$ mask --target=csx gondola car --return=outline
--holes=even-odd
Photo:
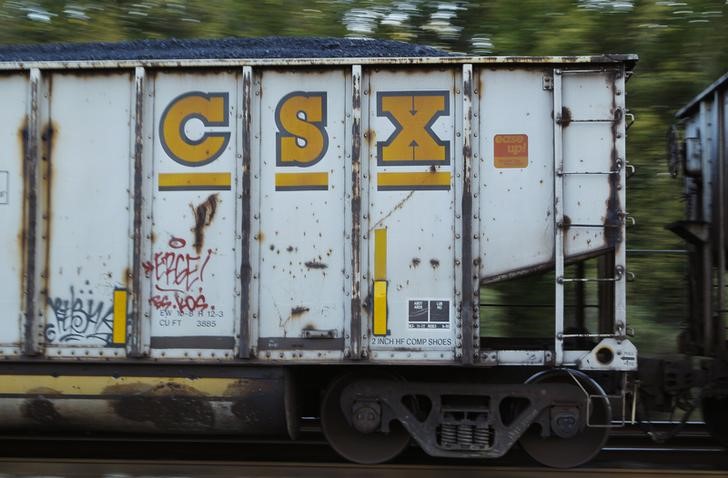
[[[600,450],[614,418],[623,418],[638,353],[626,335],[625,185],[625,83],[636,61],[636,56],[492,57],[443,56],[415,49],[402,53],[391,43],[331,40],[325,51],[288,41],[288,49],[246,48],[256,41],[203,42],[157,44],[153,54],[144,54],[145,44],[5,48],[0,56],[0,289],[0,427],[9,430],[237,434],[296,437],[303,416],[320,416],[321,429],[334,449],[348,459],[366,464],[389,460],[413,441],[434,457],[500,457],[518,441],[537,461],[554,466],[578,466]],[[555,307],[543,317],[552,324],[548,337],[537,340],[492,340],[480,331],[490,318],[479,311],[480,286],[551,269]],[[586,284],[599,289],[599,321],[595,328],[565,327],[565,294]],[[600,260],[593,275],[574,275],[566,265],[591,258]],[[378,45],[377,58],[362,53]]]

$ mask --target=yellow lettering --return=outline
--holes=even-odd
[[[190,139],[185,132],[185,127],[188,121],[195,118],[201,120],[204,127],[229,127],[228,106],[228,93],[214,93],[190,92],[175,98],[163,112],[160,122],[160,141],[167,154],[175,161],[183,165],[195,167],[204,165],[213,161],[223,153],[230,139],[230,132],[215,132],[205,131],[200,139]]]
[[[449,93],[445,91],[437,92],[378,92],[377,115],[386,117],[395,125],[395,130],[386,141],[378,142],[378,165],[395,164],[405,165],[414,164],[449,164],[450,142],[441,140],[430,128],[440,116],[449,115]]]
[[[326,123],[326,92],[295,92],[285,96],[278,104],[275,113],[275,119],[278,130],[277,137],[277,166],[299,166],[306,167],[314,164],[324,157],[328,147],[328,136],[325,129]]]

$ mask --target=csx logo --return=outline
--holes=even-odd
[[[450,142],[441,140],[431,128],[439,117],[449,115],[449,93],[445,91],[422,91],[420,92],[378,92],[377,97],[377,116],[386,117],[395,126],[395,130],[386,141],[377,142],[377,157],[379,165],[416,165],[449,164],[450,152]]]
[[[276,141],[276,166],[300,166],[305,167],[314,165],[323,158],[328,148],[328,135],[326,131],[327,115],[326,92],[309,92],[297,91],[287,95],[280,100],[275,111],[275,120],[277,128]]]
[[[284,96],[277,102],[274,115],[276,168],[286,168],[284,172],[275,172],[275,190],[328,190],[328,172],[304,172],[296,169],[312,167],[324,158],[330,145],[327,129],[327,93],[320,91],[294,91]],[[450,161],[450,142],[439,138],[432,128],[439,117],[450,115],[449,91],[377,92],[376,115],[388,119],[395,129],[386,140],[377,142],[377,165],[385,166],[448,165]],[[231,139],[229,94],[224,92],[208,92],[192,91],[174,98],[164,111],[160,119],[159,134],[162,147],[172,160],[189,167],[200,167],[211,163],[221,156],[228,146]],[[420,186],[425,189],[449,188],[449,173],[423,177],[400,177],[394,172],[382,177],[382,188],[394,188]],[[229,180],[215,180],[215,184],[207,184],[206,187],[227,187]],[[190,186],[200,187],[200,177],[192,181],[185,177]],[[166,188],[174,188],[180,185],[164,183]],[[264,137],[266,125],[262,125]],[[175,178],[169,175],[168,182]],[[407,184],[413,178],[416,182]]]
[[[229,127],[229,93],[207,93],[195,91],[184,94],[175,98],[167,107],[161,116],[159,134],[162,147],[171,159],[186,166],[197,167],[209,164],[220,156],[225,150],[229,142],[231,134],[226,131],[210,131],[209,128]],[[199,138],[191,138],[186,129],[189,122],[194,119],[201,120],[204,130]]]

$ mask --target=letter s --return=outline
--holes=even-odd
[[[204,132],[201,138],[197,140],[190,139],[185,132],[185,126],[190,119],[200,119],[205,127],[229,127],[229,93],[206,93],[197,91],[186,93],[175,98],[167,107],[161,116],[159,132],[161,144],[166,153],[175,161],[186,166],[197,167],[205,165],[213,161],[223,153],[229,142],[230,138],[230,132]]]
[[[276,136],[277,166],[299,166],[306,167],[314,164],[324,157],[328,147],[328,136],[326,130],[326,92],[306,92],[298,91],[289,94],[282,98],[275,109],[275,120],[278,131]]]

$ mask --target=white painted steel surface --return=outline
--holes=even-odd
[[[24,313],[21,309],[24,286],[23,279],[23,233],[22,229],[24,193],[23,180],[23,136],[27,130],[28,82],[26,73],[17,75],[0,77],[0,102],[3,106],[0,114],[0,180],[0,243],[5,244],[0,250],[0,308],[4,313],[0,316],[0,349],[6,354],[17,353],[20,344]]]
[[[52,356],[126,356],[124,350],[161,359],[230,360],[239,355],[260,360],[323,361],[362,358],[378,362],[453,362],[463,354],[462,295],[472,287],[462,280],[489,282],[555,265],[554,186],[563,180],[564,258],[596,254],[614,246],[617,265],[624,266],[624,224],[615,222],[620,240],[608,245],[604,225],[624,215],[624,80],[619,63],[593,68],[587,63],[564,75],[561,92],[564,111],[554,113],[553,59],[538,65],[474,63],[472,104],[463,95],[463,73],[472,69],[461,61],[405,68],[400,64],[322,64],[316,69],[271,68],[236,64],[192,70],[128,68],[104,73],[43,72],[38,131],[50,120],[54,126],[50,210],[43,201],[44,185],[38,184],[41,212],[48,217],[48,229],[39,214],[35,255],[37,300],[52,313],[64,300],[100,317],[100,329],[69,342],[48,334],[59,327],[59,316],[34,318],[34,327],[45,326]],[[0,78],[2,84],[0,195],[7,175],[7,205],[0,196],[3,242],[18,245],[22,196],[18,128],[30,111],[27,72],[16,72]],[[21,337],[19,250],[13,248],[0,267],[1,303],[12,313],[3,315],[0,344],[12,356]],[[490,350],[486,343],[479,357],[477,343],[469,347],[475,363],[517,365],[553,362],[552,351]],[[463,218],[464,144],[472,150],[472,213]],[[625,333],[624,279],[615,284],[615,334]],[[360,113],[361,168],[352,165],[355,146],[352,130]],[[135,259],[140,271],[139,309],[134,316],[132,282]],[[561,131],[563,167],[554,164],[554,131]],[[125,309],[113,307],[114,290],[130,294]],[[358,223],[360,264],[353,264],[353,232]],[[354,107],[354,78],[361,79],[361,110]],[[361,209],[355,218],[352,212],[356,199],[355,182],[361,183]],[[462,260],[471,256],[473,277],[463,279]],[[571,351],[563,357],[566,364],[593,351]],[[50,302],[41,293],[47,261]],[[114,323],[121,342],[110,344]],[[134,224],[134,204],[140,204],[139,224]],[[361,308],[352,309],[356,285]],[[141,167],[135,188],[135,159]],[[135,239],[142,257],[133,257]],[[466,223],[473,231],[463,238]]]
[[[375,244],[376,230],[386,230],[386,257],[387,309],[386,334],[370,333],[369,348],[376,353],[372,357],[376,361],[394,358],[391,352],[408,349],[399,359],[422,359],[420,352],[437,351],[450,360],[457,343],[455,328],[457,317],[455,290],[456,259],[453,248],[453,239],[461,236],[454,226],[456,185],[462,183],[455,178],[462,146],[455,134],[461,136],[460,123],[462,99],[459,68],[440,71],[375,71],[369,75],[365,84],[367,94],[364,127],[367,134],[362,156],[368,159],[368,203],[362,207],[367,216],[362,227],[364,241],[368,246],[368,264],[366,268],[363,297],[372,296],[377,250],[383,244]],[[430,123],[429,135],[414,129]],[[420,153],[421,149],[428,147],[427,153]]]
[[[553,222],[553,154],[552,91],[543,90],[543,77],[551,74],[542,70],[484,70],[480,71],[479,82],[481,86],[479,134],[483,160],[479,164],[481,178],[479,202],[482,216],[480,229],[482,272],[483,278],[494,278],[531,267],[553,262],[554,235]],[[528,143],[528,155],[525,167],[497,167],[495,160],[495,135],[526,135]]]
[[[257,283],[259,327],[258,353],[262,357],[274,350],[278,356],[281,350],[337,350],[343,352],[345,329],[350,316],[347,297],[351,258],[346,246],[345,212],[347,207],[345,170],[346,138],[345,119],[350,105],[346,95],[348,74],[343,69],[334,71],[297,73],[272,71],[262,74],[262,88],[255,130],[260,136],[260,154],[253,159],[255,175],[259,178],[253,187],[253,194],[260,197],[255,213],[252,246],[257,249],[258,273]],[[294,132],[304,135],[306,139],[293,137]]]
[[[42,149],[51,166],[50,203],[42,205],[44,215],[49,217],[49,229],[53,239],[43,266],[48,274],[47,304],[38,311],[44,311],[46,348],[49,355],[70,355],[74,348],[103,348],[112,345],[113,294],[116,288],[125,288],[130,276],[129,244],[131,240],[131,217],[129,213],[130,169],[129,127],[130,101],[133,84],[129,72],[120,72],[112,75],[86,78],[82,82],[73,74],[55,74],[46,78],[43,97],[48,106],[41,118],[42,130]],[[84,152],[79,154],[81,144]]]
[[[234,302],[239,299],[235,288],[239,266],[235,261],[236,185],[238,171],[235,148],[238,131],[235,126],[238,85],[236,71],[200,73],[159,73],[154,79],[154,159],[153,238],[152,255],[143,259],[143,267],[151,292],[151,347],[153,356],[179,357],[196,356],[201,349],[210,356],[231,357],[235,346],[234,334],[236,320]]]

